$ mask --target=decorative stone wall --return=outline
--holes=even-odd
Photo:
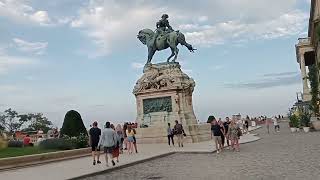
[[[186,74],[182,72],[180,64],[176,62],[174,63],[169,63],[149,64],[144,69],[144,73],[142,76],[137,82],[134,88],[133,93],[136,97],[137,113],[137,117],[136,121],[139,126],[147,126],[147,128],[139,128],[137,136],[138,142],[162,142],[166,141],[167,131],[166,133],[167,123],[171,123],[171,127],[175,125],[174,121],[177,120],[183,125],[188,136],[186,141],[191,142],[197,142],[199,141],[197,137],[199,133],[198,130],[204,128],[199,128],[194,112],[192,102],[192,95],[195,85],[195,81]],[[205,129],[210,133],[210,127],[208,128],[205,124]]]

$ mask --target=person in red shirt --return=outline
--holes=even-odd
[[[29,135],[26,135],[23,140],[24,147],[25,146],[33,146],[32,142],[31,144],[31,139]]]

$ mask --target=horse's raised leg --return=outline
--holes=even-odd
[[[175,62],[177,58],[179,52],[179,48],[178,50],[177,45],[174,50],[175,54],[175,56],[173,60],[171,61],[174,62]]]
[[[170,48],[171,50],[171,55],[167,58],[167,62],[169,62],[169,61],[175,54],[174,50],[171,46]]]

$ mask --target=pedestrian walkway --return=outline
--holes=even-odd
[[[87,177],[81,178],[81,180],[112,180],[123,179],[146,180],[150,179],[173,180],[231,180],[320,180],[320,175],[319,171],[320,167],[319,158],[320,136],[320,132],[312,132],[306,133],[302,131],[294,133],[291,133],[287,123],[281,123],[281,132],[271,131],[269,135],[265,127],[255,131],[261,136],[261,140],[246,144],[240,145],[240,152],[234,152],[227,150],[219,154],[205,153],[189,153],[191,154],[180,153],[170,155],[134,165],[129,167],[112,171],[91,175]]]
[[[113,167],[106,167],[103,155],[101,158],[102,164],[92,166],[92,156],[87,156],[89,157],[84,157],[75,159],[56,162],[34,166],[0,172],[0,179],[21,180],[21,179],[44,180],[57,180],[68,179],[105,170]],[[215,152],[215,146],[213,141],[208,141],[204,142],[187,144],[183,148],[175,147],[170,147],[166,144],[138,144],[138,149],[139,153],[137,154],[128,155],[127,153],[120,155],[120,162],[115,166],[119,166],[137,162],[148,159],[174,152]],[[241,137],[240,143],[246,143],[254,141],[261,139],[253,134],[249,134]],[[255,129],[260,127],[256,127]]]

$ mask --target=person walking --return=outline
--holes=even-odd
[[[120,148],[121,139],[119,135],[116,133],[116,141],[115,145],[116,144],[112,152],[113,159],[116,159],[117,162],[119,162]],[[111,128],[116,132],[116,130],[113,124],[111,124]]]
[[[226,132],[222,121],[220,117],[218,123],[220,125],[222,133],[221,134],[221,149],[223,150],[224,149],[225,139],[225,132]]]
[[[275,132],[280,132],[280,127],[278,123],[277,117],[274,117],[272,118]]]
[[[221,135],[223,132],[222,128],[218,123],[214,117],[214,120],[212,121],[211,130],[212,130],[211,137],[214,140],[217,152],[218,153],[220,153],[222,150],[222,144]]]
[[[117,135],[120,137],[120,144],[119,145],[121,155],[123,153],[123,149],[124,137],[123,130],[120,124],[119,123],[116,127],[116,131]]]
[[[179,124],[178,120],[175,120],[175,124],[176,123],[174,127],[174,132],[177,137],[178,145],[179,147],[183,147],[183,138],[184,130],[182,124]]]
[[[268,129],[270,129],[270,125],[271,123],[269,119],[267,118],[265,118],[265,121],[268,134],[270,134],[270,130]]]
[[[136,153],[138,153],[137,146],[137,141],[135,136],[137,132],[136,131],[135,127],[132,126],[134,125],[130,125],[134,133],[133,136],[134,141],[133,142],[133,146]]]
[[[131,154],[132,154],[134,143],[133,145],[134,141],[134,131],[133,131],[131,126],[129,125],[128,124],[126,132],[127,136],[128,146],[128,153]]]
[[[100,157],[100,147],[98,145],[100,139],[101,133],[101,129],[98,128],[98,123],[95,121],[89,131],[89,143],[91,147],[92,151],[93,163],[94,166],[96,163],[100,164],[101,163],[99,159]],[[96,161],[96,156],[97,157],[97,163]]]
[[[128,123],[124,123],[123,128],[124,142],[124,146],[125,146],[124,150],[127,150],[128,148],[128,144],[127,135],[126,131],[127,133]]]
[[[245,133],[248,134],[249,134],[249,120],[250,120],[248,116],[245,121]]]
[[[173,130],[170,126],[170,123],[168,123],[167,132],[168,141],[168,145],[171,146],[170,143],[171,140],[173,147],[174,145],[174,141],[173,137],[174,139],[174,134]]]
[[[110,122],[106,122],[105,127],[105,128],[103,131],[98,144],[99,147],[102,146],[104,147],[105,157],[106,162],[106,166],[108,166],[108,158],[110,159],[113,166],[115,166],[115,162],[113,161],[112,152],[116,144],[116,133],[111,127],[111,126]]]
[[[223,125],[225,129],[225,133],[226,137],[225,138],[228,148],[229,148],[230,144],[229,141],[229,137],[227,136],[229,127],[230,121],[229,117],[226,117],[226,120],[223,124]]]
[[[232,120],[229,126],[228,132],[227,135],[229,138],[231,142],[231,146],[232,150],[240,151],[239,150],[239,131],[241,131],[237,126],[234,120]]]

